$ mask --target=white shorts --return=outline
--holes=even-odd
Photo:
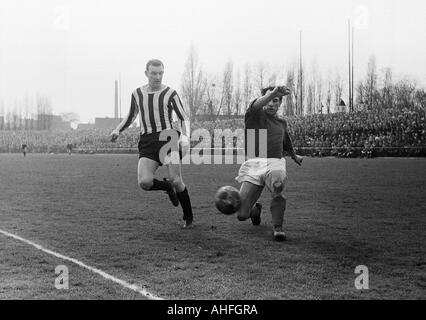
[[[240,167],[238,176],[235,179],[240,183],[245,182],[249,182],[259,186],[266,186],[272,193],[273,189],[272,187],[275,183],[280,182],[284,185],[287,179],[286,168],[286,162],[285,158],[277,159],[279,158],[272,158],[268,159],[264,158],[255,158],[245,161]]]

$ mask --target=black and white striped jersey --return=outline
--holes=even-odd
[[[189,120],[179,96],[175,90],[167,86],[164,88],[155,92],[147,92],[142,86],[133,91],[131,99],[131,106],[128,114],[114,131],[118,134],[120,133],[130,126],[139,114],[141,135],[154,133],[158,133],[164,130],[173,128],[172,122],[180,120],[181,126],[185,121],[185,126]]]

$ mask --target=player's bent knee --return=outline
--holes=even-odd
[[[285,185],[284,182],[280,181],[277,181],[273,183],[272,188],[272,193],[273,197],[280,196],[282,196],[284,192]]]
[[[139,186],[144,190],[150,190],[152,188],[153,184],[153,179],[143,178],[141,179],[139,179],[138,182]]]
[[[178,189],[183,186],[183,181],[181,177],[173,177],[175,178],[171,178],[170,181],[175,188]]]

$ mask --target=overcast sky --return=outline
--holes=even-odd
[[[369,56],[375,54],[378,69],[391,66],[395,78],[410,75],[422,86],[426,86],[426,0],[393,0],[359,1],[325,0],[317,1],[299,0],[295,1],[273,0],[216,0],[212,1],[172,0],[153,1],[129,0],[112,1],[102,0],[80,0],[64,1],[42,0],[0,0],[0,98],[9,109],[16,100],[38,92],[52,99],[54,113],[77,112],[84,123],[98,116],[114,116],[114,81],[121,73],[122,87],[122,113],[127,112],[131,91],[145,83],[144,69],[146,61],[151,58],[161,58],[165,64],[164,82],[179,90],[185,62],[191,43],[197,48],[200,62],[206,71],[212,73],[220,72],[230,58],[237,68],[243,69],[246,62],[254,66],[261,60],[284,70],[298,61],[299,47],[299,30],[303,30],[303,59],[308,68],[314,61],[325,76],[338,72],[347,78],[347,21],[350,17],[355,28],[355,78],[364,77]]]

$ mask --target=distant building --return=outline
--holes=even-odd
[[[71,130],[71,123],[68,121],[63,121],[61,116],[57,115],[49,114],[38,114],[37,116],[36,125],[35,129],[42,130],[63,130],[68,131],[66,130]]]
[[[3,116],[0,117],[0,130],[57,130],[66,131],[71,130],[71,121],[63,121],[61,116],[57,115],[47,114],[38,114],[36,119],[27,118],[23,118],[16,116],[6,122]]]
[[[335,112],[347,112],[347,107],[344,101],[342,100],[344,99],[341,99],[339,105],[338,103],[335,107]]]
[[[31,118],[26,118],[25,120],[24,118],[25,128],[27,130],[35,130],[36,128],[36,120]]]
[[[63,121],[61,116],[55,115],[53,115],[51,121],[50,130],[56,130],[67,131],[72,129],[71,126],[71,122],[69,121]]]

